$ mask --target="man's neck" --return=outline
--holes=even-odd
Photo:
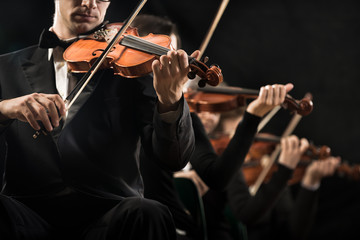
[[[70,31],[66,30],[65,31],[58,27],[54,24],[50,29],[50,31],[54,32],[58,37],[58,38],[62,40],[66,40],[74,38],[78,37],[77,36],[77,35],[73,33],[70,33]]]

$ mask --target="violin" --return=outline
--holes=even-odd
[[[261,159],[265,159],[262,157],[271,153],[271,151],[275,149],[275,145],[281,140],[278,137],[270,136],[270,138],[259,136],[261,137],[255,138],[254,144],[251,147],[242,168],[243,173],[245,177],[247,184],[250,186],[254,184],[256,180],[262,169],[262,164]],[[327,158],[331,156],[331,150],[327,145],[320,146],[316,146],[310,143],[309,147],[301,157],[300,161],[297,165],[293,173],[292,178],[288,180],[288,185],[299,183],[302,179],[305,173],[307,167],[314,161],[320,161]],[[351,166],[346,163],[342,163],[336,168],[336,173],[341,176],[346,176],[352,180],[360,180],[360,165],[355,165]],[[265,182],[270,180],[272,175],[278,168],[276,164],[274,164],[265,179]]]
[[[247,183],[250,186],[254,184],[262,170],[264,165],[267,158],[263,156],[268,156],[274,151],[276,146],[280,141],[280,137],[275,136],[261,133],[256,136],[254,142],[250,148],[248,153],[245,159],[245,163],[243,164],[242,169],[244,175]],[[293,173],[292,178],[288,182],[289,185],[294,184],[300,182],[303,177],[305,173],[306,168],[310,165],[312,161],[325,159],[331,156],[331,150],[327,145],[319,146],[315,146],[314,144],[310,144],[307,150],[303,154]],[[266,176],[264,183],[270,180],[272,175],[278,168],[277,164],[273,164],[273,165]]]
[[[191,111],[198,112],[204,111],[213,112],[223,112],[235,109],[238,107],[244,106],[247,98],[257,98],[259,94],[259,90],[248,89],[244,88],[234,87],[206,87],[187,93],[185,96]],[[284,103],[282,105],[283,108],[287,109],[292,112],[296,112],[301,115],[305,116],[311,113],[313,109],[313,104],[310,97],[307,96],[300,100],[296,100],[287,93]]]
[[[114,69],[114,74],[129,78],[134,78],[143,76],[152,72],[152,62],[161,55],[166,55],[169,50],[173,50],[171,46],[171,39],[168,35],[154,34],[151,33],[144,37],[140,37],[136,28],[128,27],[125,31],[123,35],[106,56],[105,60],[100,67],[100,69],[106,68],[110,68]],[[85,38],[79,40],[75,42],[66,49],[63,56],[68,63],[70,71],[77,73],[81,73],[88,72],[93,64],[105,50],[113,36],[122,28],[123,23],[114,23],[106,25],[104,29],[99,30]],[[189,61],[190,71],[188,76],[191,80],[197,75],[201,79],[198,84],[200,88],[208,84],[212,86],[216,86],[223,81],[221,70],[216,64],[209,67],[203,62],[189,56]]]

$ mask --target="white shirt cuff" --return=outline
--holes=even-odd
[[[179,117],[181,113],[181,108],[182,104],[179,104],[179,105],[176,111],[171,111],[159,114],[161,119],[162,120],[166,122],[167,123],[174,123]]]
[[[320,183],[315,184],[310,186],[307,186],[302,183],[301,182],[301,186],[306,189],[311,191],[315,191],[319,189],[320,185]]]

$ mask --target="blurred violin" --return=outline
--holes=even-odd
[[[245,160],[245,162],[242,167],[242,171],[249,186],[253,185],[257,179],[263,168],[266,163],[267,156],[268,156],[274,151],[276,147],[280,142],[280,137],[275,136],[270,134],[258,134],[254,142],[250,148]],[[325,159],[331,156],[331,149],[327,146],[317,146],[310,144],[308,148],[301,157],[300,161],[297,165],[291,178],[287,184],[293,184],[297,183],[301,180],[305,173],[306,168],[312,161],[317,160]],[[275,162],[265,177],[264,182],[268,182],[274,172],[277,171],[277,165]]]
[[[200,91],[196,92],[184,92],[185,99],[186,99],[190,109],[190,111],[195,112],[225,112],[230,111],[242,106],[245,106],[245,97],[238,94],[237,95],[231,94],[209,93]]]
[[[259,133],[254,139],[254,143],[252,144],[246,157],[245,162],[254,161],[260,160],[264,155],[270,155],[275,149],[276,145],[280,143],[280,137],[271,134]],[[331,150],[328,146],[324,145],[319,147],[312,144],[310,144],[308,148],[303,155],[302,159],[306,160],[319,159],[324,159],[331,156]],[[212,145],[216,153],[219,155],[223,153],[231,139],[228,135],[224,135],[219,137],[210,139]]]
[[[242,167],[242,170],[245,177],[246,181],[249,186],[253,185],[256,181],[263,168],[264,162],[262,161],[266,161],[266,156],[270,155],[280,141],[279,137],[271,135],[265,136],[263,134],[259,134],[256,138],[247,155],[245,162]],[[320,161],[327,158],[331,156],[331,150],[327,145],[319,146],[315,146],[314,144],[310,144],[309,147],[302,156],[293,173],[292,178],[288,182],[289,185],[299,183],[302,179],[305,174],[306,168],[314,161]],[[336,173],[341,176],[346,176],[353,180],[360,180],[360,165],[355,165],[351,166],[346,163],[342,163],[336,168]],[[277,164],[273,164],[264,181],[265,182],[269,181],[272,175],[278,168]]]
[[[260,159],[265,155],[270,155],[275,149],[276,145],[280,143],[281,138],[280,137],[265,133],[260,133],[255,137],[254,142],[250,148],[245,161],[249,159],[255,160]],[[319,146],[315,146],[314,144],[310,144],[308,148],[303,155],[301,159],[307,160],[318,159],[324,159],[331,156],[331,150],[327,145]]]
[[[198,91],[191,91],[185,95],[187,101],[191,111],[198,112],[204,111],[213,112],[223,112],[235,109],[235,108],[246,105],[245,104],[246,99],[251,98],[257,98],[259,94],[259,90],[248,89],[244,88],[234,87],[207,87],[196,90]],[[297,100],[287,94],[284,102],[282,105],[282,107],[291,111],[292,112],[296,112],[301,115],[305,116],[311,113],[313,109],[313,104],[310,97],[305,97],[301,100]]]
[[[276,145],[280,142],[280,137],[269,134],[258,134],[255,138],[253,143],[249,150],[241,169],[248,185],[251,186],[255,183],[263,169],[264,161],[266,155],[270,155],[275,149]],[[301,157],[300,161],[293,173],[292,177],[288,182],[289,185],[299,183],[302,179],[305,173],[306,168],[315,160],[322,160],[331,156],[331,150],[327,145],[320,146],[316,146],[310,143],[309,147]],[[360,180],[360,165],[350,165],[346,163],[342,163],[336,168],[336,173],[340,176],[346,176],[352,180]],[[227,136],[222,136],[210,140],[214,149],[218,155],[222,154],[231,139]],[[278,167],[275,163],[269,171],[264,181],[265,182],[269,181],[273,173],[277,171]]]

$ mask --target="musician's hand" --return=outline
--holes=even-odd
[[[333,175],[336,169],[336,168],[340,163],[340,158],[338,157],[329,157],[329,158],[322,160],[317,160],[312,162],[307,168],[304,176],[302,180],[302,184],[303,186],[311,188],[312,187],[320,184],[322,178]]]
[[[194,170],[189,170],[191,171],[181,171],[174,173],[174,177],[177,178],[184,177],[182,178],[187,178],[192,180],[196,186],[199,192],[200,196],[203,196],[209,189],[209,188],[198,175]]]
[[[285,99],[286,94],[293,88],[293,84],[289,83],[285,85],[277,84],[271,85],[267,85],[260,88],[260,90],[259,97],[252,101],[247,108],[247,111],[252,114],[257,116],[262,117],[276,106],[277,106],[283,103]]]
[[[55,127],[59,126],[59,114],[64,117],[65,113],[65,106],[64,102],[60,96],[56,94],[50,94],[35,93],[16,98],[0,101],[0,121],[4,121],[10,119],[17,119],[24,122],[28,122],[35,130],[40,130],[40,126],[37,121],[42,122],[44,126],[47,131],[53,131],[53,126]]]
[[[182,50],[171,50],[165,55],[161,56],[159,60],[153,60],[152,67],[154,75],[154,87],[157,93],[159,101],[159,109],[160,113],[171,111],[176,109],[181,98],[183,93],[183,88],[188,79],[187,75],[189,71],[189,67],[188,56],[186,52]],[[197,56],[199,53],[199,51],[195,51],[191,56]]]
[[[279,159],[279,163],[291,169],[295,169],[303,153],[307,150],[309,146],[309,142],[304,138],[303,137],[300,141],[297,136],[293,135],[290,135],[292,136],[282,138],[281,141],[281,151]]]

